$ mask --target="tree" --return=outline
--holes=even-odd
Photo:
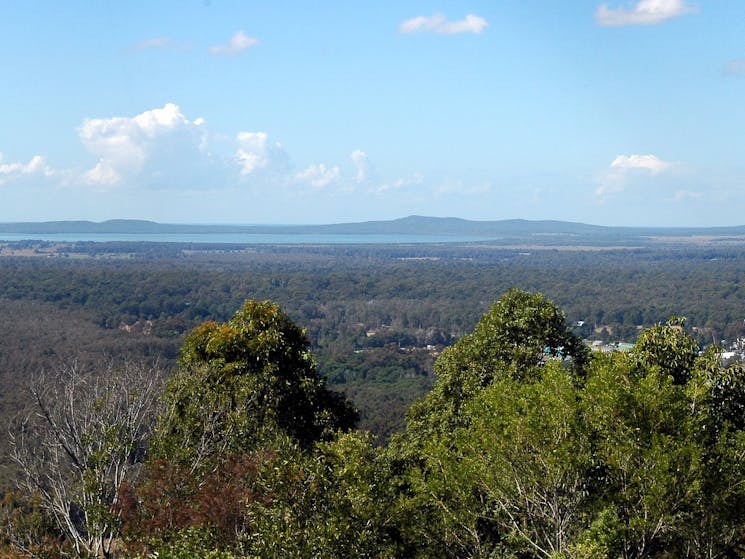
[[[571,555],[588,525],[593,497],[590,491],[593,464],[590,435],[584,423],[579,393],[569,373],[554,362],[542,369],[539,378],[530,383],[520,382],[507,378],[491,385],[468,406],[472,424],[456,433],[456,449],[462,460],[459,466],[472,481],[475,491],[480,494],[485,506],[478,513],[482,526],[493,525],[492,531],[481,530],[477,533],[485,545],[494,545],[494,535],[499,543],[506,542],[521,553],[539,557],[550,558]]]
[[[569,359],[574,375],[581,375],[588,362],[588,351],[579,338],[568,330],[564,313],[555,305],[538,293],[532,294],[514,288],[507,291],[480,320],[472,333],[464,336],[442,354],[435,364],[437,380],[433,389],[425,398],[414,404],[409,413],[407,424],[409,430],[437,426],[443,433],[452,432],[453,428],[462,424],[467,416],[461,413],[462,407],[487,386],[502,379],[530,380],[540,367],[552,359]]]
[[[670,548],[679,530],[684,515],[697,495],[696,491],[702,475],[701,450],[695,439],[695,423],[690,415],[684,387],[675,384],[672,377],[656,366],[638,366],[633,355],[617,354],[597,359],[587,383],[584,398],[588,424],[594,435],[595,456],[603,474],[602,499],[610,515],[617,519],[614,540],[623,558],[656,556],[662,550]]]
[[[327,388],[325,381],[317,372],[306,335],[275,303],[248,300],[230,320],[223,324],[208,322],[194,329],[183,344],[179,368],[167,384],[164,396],[164,410],[159,418],[153,442],[153,457],[191,464],[194,470],[211,457],[234,452],[244,452],[259,448],[277,433],[286,434],[306,449],[317,441],[331,436],[335,430],[353,428],[357,419],[356,411],[342,395]]]
[[[262,523],[276,513],[300,515],[308,484],[315,485],[320,478],[306,473],[315,462],[309,458],[320,442],[333,440],[337,433],[354,427],[357,413],[342,395],[330,390],[316,370],[306,334],[289,319],[274,302],[249,301],[225,324],[208,322],[194,329],[183,344],[180,366],[168,382],[163,397],[163,410],[158,419],[147,465],[147,479],[129,495],[128,526],[131,540],[159,540],[162,551],[188,544],[196,535],[222,549],[239,546],[288,545],[275,537],[260,539],[270,533]],[[270,527],[278,534],[284,516],[278,516]],[[297,527],[298,518],[292,518],[288,528]]]
[[[333,440],[320,442],[311,454],[305,453],[281,451],[260,472],[258,485],[271,491],[263,493],[264,498],[250,500],[247,506],[247,515],[253,522],[252,530],[243,538],[244,553],[251,557],[284,557],[293,558],[322,557],[338,557],[393,558],[395,545],[390,533],[393,529],[393,494],[384,453],[373,446],[371,436],[363,433],[340,433]]]
[[[570,384],[584,373],[589,356],[581,341],[568,330],[562,310],[541,295],[511,289],[502,296],[481,319],[474,330],[445,351],[435,364],[437,380],[433,389],[427,396],[413,405],[407,417],[407,432],[393,441],[390,452],[402,473],[398,478],[401,490],[402,521],[412,550],[417,550],[417,542],[426,542],[427,551],[422,557],[447,553],[451,556],[485,557],[495,552],[505,534],[520,532],[518,525],[504,520],[504,515],[514,510],[505,504],[497,485],[483,476],[492,469],[492,460],[502,460],[503,473],[513,467],[504,461],[506,449],[511,445],[514,460],[524,451],[517,438],[528,436],[527,432],[517,432],[525,425],[514,415],[507,418],[507,408],[485,402],[487,393],[494,401],[503,390],[506,404],[524,392],[526,398],[538,398],[528,394],[543,377],[548,364],[551,371],[560,371]],[[533,418],[532,435],[537,448],[543,445],[537,433],[546,426]],[[524,474],[543,479],[545,472],[521,467]],[[572,430],[566,439],[579,445]],[[515,429],[510,438],[501,439],[510,428]],[[490,429],[496,429],[497,439],[488,436]],[[569,364],[566,372],[562,362],[566,358]],[[503,484],[516,482],[499,478]],[[524,401],[523,413],[530,413]],[[563,496],[570,500],[569,490]],[[502,512],[494,514],[494,506]],[[576,464],[568,461],[567,468]]]
[[[688,381],[695,362],[698,351],[698,344],[684,330],[685,318],[673,316],[669,319],[666,325],[658,324],[645,330],[639,337],[635,346],[634,353],[642,367],[658,366],[664,374],[670,374],[676,384],[683,385]]]
[[[113,544],[119,533],[118,494],[124,483],[134,478],[144,457],[163,374],[158,368],[131,363],[120,365],[112,364],[104,371],[81,370],[76,364],[65,365],[37,379],[30,388],[35,404],[34,410],[25,415],[11,434],[12,458],[20,469],[19,488],[34,499],[65,537],[77,556],[110,556]]]
[[[745,368],[722,368],[714,351],[697,357],[697,346],[676,319],[641,333],[637,344],[629,353],[595,354],[582,368],[544,359],[537,349],[546,337],[526,331],[524,348],[516,335],[509,344],[502,330],[515,333],[520,328],[492,319],[498,327],[488,330],[486,319],[438,368],[443,373],[432,391],[410,415],[406,434],[394,440],[389,451],[400,473],[392,479],[399,490],[399,521],[408,556],[419,557],[481,557],[560,558],[619,557],[625,559],[676,557],[703,558],[733,558],[744,551],[745,527]],[[501,308],[496,317],[510,316],[520,324],[521,312],[503,313]]]
[[[630,355],[620,353],[596,358],[588,376],[583,396],[586,421],[593,435],[594,456],[602,476],[598,498],[613,527],[606,535],[615,542],[618,555],[624,558],[659,557],[666,553],[676,557],[731,557],[742,550],[745,513],[745,467],[742,459],[745,454],[745,426],[741,412],[745,407],[745,373],[738,367],[723,369],[714,350],[696,358],[694,342],[674,320],[664,326],[658,325],[642,333]]]

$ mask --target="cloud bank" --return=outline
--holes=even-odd
[[[76,166],[60,169],[52,169],[41,154],[24,161],[6,161],[0,154],[0,188],[3,192],[6,212],[17,213],[34,198],[42,197],[44,204],[32,205],[40,216],[74,218],[96,209],[101,219],[124,214],[178,221],[184,212],[192,216],[218,216],[238,222],[244,220],[272,221],[271,212],[284,211],[304,212],[323,200],[322,209],[347,213],[351,205],[365,209],[384,202],[391,211],[403,203],[425,208],[444,195],[461,199],[483,194],[460,187],[447,192],[439,192],[418,172],[409,171],[379,177],[370,156],[364,149],[353,149],[339,161],[304,161],[296,166],[282,145],[265,130],[214,131],[203,117],[195,118],[173,102],[130,116],[86,118],[75,131],[88,157]]]

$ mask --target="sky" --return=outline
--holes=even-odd
[[[393,219],[413,214],[478,220],[549,219],[607,225],[652,226],[745,225],[745,4],[736,1],[640,0],[552,0],[349,2],[260,2],[215,0],[66,2],[26,0],[3,3],[0,33],[0,221],[146,219],[167,223],[304,224]]]

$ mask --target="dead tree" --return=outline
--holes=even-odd
[[[151,433],[155,409],[165,376],[158,367],[126,363],[119,365],[111,364],[103,371],[82,370],[77,364],[64,365],[34,380],[30,388],[34,403],[34,408],[11,428],[12,458],[20,469],[18,488],[38,497],[40,506],[46,511],[69,542],[76,556],[109,557],[119,532],[118,494],[124,482],[131,482],[144,458],[147,442]]]

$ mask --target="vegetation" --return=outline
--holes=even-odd
[[[332,246],[264,246],[118,242],[57,244],[25,240],[11,245],[33,257],[0,256],[0,420],[7,422],[27,404],[22,387],[28,374],[74,359],[95,364],[123,354],[142,360],[157,359],[165,369],[175,364],[186,333],[205,321],[227,321],[246,298],[277,301],[292,320],[306,328],[319,373],[326,378],[330,387],[346,394],[360,411],[361,427],[372,431],[381,443],[403,427],[406,409],[434,385],[433,363],[444,348],[471,331],[494,300],[511,287],[543,293],[563,309],[572,332],[585,339],[634,342],[642,328],[650,327],[675,314],[687,317],[688,332],[701,346],[745,337],[741,302],[745,296],[745,251],[736,247],[694,247],[618,250],[563,250],[511,249],[483,244]],[[0,462],[8,455],[7,439],[0,436]],[[0,467],[0,488],[13,476]]]
[[[644,330],[632,351],[589,355],[566,325],[563,311],[539,294],[510,289],[497,301],[473,329],[437,359],[435,388],[410,410],[405,429],[382,447],[366,432],[351,430],[355,417],[348,402],[328,390],[316,370],[303,332],[274,303],[249,301],[226,323],[205,322],[186,338],[177,367],[162,394],[146,455],[121,436],[110,438],[108,428],[89,430],[94,455],[107,460],[122,448],[126,466],[140,474],[120,479],[114,494],[73,475],[59,476],[72,498],[67,509],[85,511],[93,501],[98,515],[77,516],[81,536],[101,534],[100,518],[108,518],[104,535],[110,546],[80,546],[53,504],[44,498],[48,479],[8,495],[2,509],[4,548],[21,556],[202,557],[422,557],[586,558],[745,557],[745,367],[722,367],[715,351],[700,352],[679,317]],[[87,396],[76,409],[104,410],[110,399]],[[81,464],[82,479],[96,481],[100,459]],[[61,467],[47,453],[37,452],[26,465]],[[74,467],[77,458],[67,451],[61,458]],[[50,386],[68,386],[64,379]]]

